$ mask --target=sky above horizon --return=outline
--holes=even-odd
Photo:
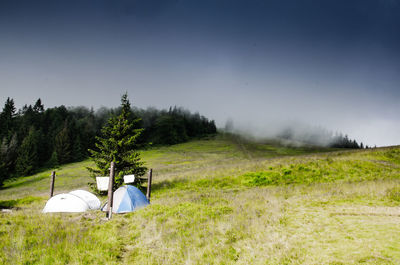
[[[162,108],[177,105],[202,114],[216,121],[218,126],[223,127],[227,119],[232,118],[237,127],[246,128],[260,135],[270,133],[274,128],[288,124],[306,124],[344,133],[369,145],[400,145],[400,118],[399,111],[400,87],[400,0],[325,0],[288,0],[282,1],[240,0],[126,0],[48,1],[0,0],[0,104],[4,103],[7,97],[13,98],[18,106],[34,103],[40,97],[47,108],[60,105],[73,106],[114,107],[119,105],[121,95],[127,91],[134,106],[144,108],[151,106]]]

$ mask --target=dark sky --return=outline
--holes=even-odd
[[[254,133],[270,133],[283,124],[303,123],[345,133],[368,144],[387,145],[400,144],[400,0],[323,1],[319,0],[242,1],[228,0],[196,1],[184,0],[62,1],[36,1],[0,0],[0,99],[3,103],[7,97],[13,97],[18,106],[34,103],[39,96],[47,107],[63,104],[69,106],[118,106],[122,92],[127,91],[134,105],[141,107],[153,106],[157,107],[182,106],[216,120],[221,127],[231,117],[237,126],[250,128]]]

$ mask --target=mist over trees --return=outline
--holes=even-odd
[[[13,99],[7,98],[0,115],[0,186],[6,179],[31,174],[42,168],[54,167],[61,164],[79,161],[89,156],[88,149],[95,149],[95,137],[100,135],[101,129],[112,115],[119,115],[122,111],[121,107],[115,108],[101,108],[95,111],[86,107],[69,107],[61,106],[46,109],[39,98],[34,105],[24,105],[21,109],[17,110]],[[153,108],[143,109],[131,108],[129,116],[133,119],[139,119],[136,124],[137,128],[143,128],[143,132],[136,142],[137,146],[143,148],[153,145],[161,145],[181,143],[194,138],[216,133],[217,129],[214,122],[197,113],[192,113],[182,108],[172,107],[168,110],[160,110]]]
[[[243,125],[235,126],[232,119],[228,119],[223,130],[230,133],[239,134],[255,141],[266,141],[271,140],[276,141],[283,145],[296,146],[304,146],[302,145],[312,146],[338,148],[349,148],[353,149],[364,148],[369,148],[362,143],[358,143],[355,139],[348,138],[350,137],[341,133],[334,133],[320,126],[309,126],[299,122],[295,122],[288,124],[287,123],[283,124],[275,123],[269,125],[269,130],[262,129],[260,130],[256,128],[250,129]]]
[[[329,131],[319,127],[317,127],[302,129],[297,130],[294,128],[287,127],[280,132],[277,136],[278,139],[280,139],[297,142],[308,145],[313,145],[330,147],[335,148],[348,148],[355,149],[364,148],[363,143],[358,143],[355,139],[351,139],[346,135],[339,133],[334,134]]]

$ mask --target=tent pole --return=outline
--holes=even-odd
[[[113,187],[115,171],[115,162],[111,162],[110,171],[110,175],[108,189],[108,204],[106,217],[110,220],[112,216],[113,195]]]

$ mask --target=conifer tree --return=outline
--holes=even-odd
[[[40,97],[36,102],[34,106],[33,107],[33,111],[37,113],[43,113],[44,111],[44,105],[42,103]]]
[[[8,178],[8,174],[7,174],[8,169],[5,162],[4,163],[3,158],[1,154],[0,155],[0,187],[2,186],[4,181]]]
[[[34,172],[38,165],[38,134],[33,127],[31,127],[28,134],[24,139],[21,145],[19,152],[18,158],[16,162],[16,170],[18,174],[22,175],[26,175],[30,174]]]
[[[14,126],[14,122],[16,114],[16,108],[13,99],[7,98],[7,99],[4,106],[2,111],[0,114],[0,140],[2,140],[5,136],[9,141],[13,133],[12,132]]]
[[[54,151],[53,152],[49,160],[48,162],[47,160],[46,166],[49,167],[54,168],[52,167],[57,167],[59,165],[58,160],[57,153],[58,152]]]
[[[136,176],[140,176],[144,175],[147,169],[141,160],[140,155],[136,150],[137,146],[136,142],[143,129],[135,129],[135,126],[141,119],[131,119],[131,107],[126,92],[121,99],[121,112],[119,116],[112,116],[101,130],[101,136],[96,136],[96,150],[89,149],[92,159],[96,165],[96,168],[88,168],[93,177],[100,175],[107,176],[109,175],[110,162],[115,162],[116,175],[113,190],[114,190],[123,184],[123,175],[134,174]]]
[[[65,163],[70,162],[71,158],[71,146],[70,142],[69,131],[67,122],[65,122],[63,129],[59,132],[55,138],[55,150],[57,154],[58,162],[61,164]]]
[[[80,161],[84,159],[85,157],[84,149],[82,147],[82,143],[79,135],[78,135],[75,140],[73,144],[72,151],[73,160],[76,161]]]
[[[18,156],[18,149],[17,136],[18,135],[14,134],[9,142],[8,142],[6,138],[4,138],[1,144],[0,149],[0,186],[1,186],[5,179],[9,178],[12,175],[15,168],[15,162]]]

